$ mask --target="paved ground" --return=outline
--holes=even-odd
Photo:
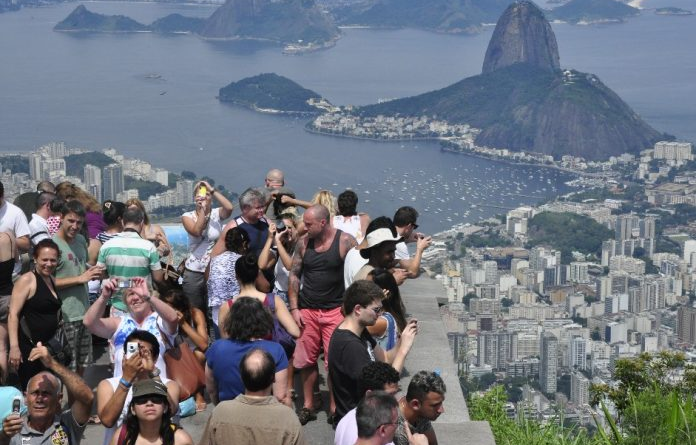
[[[445,413],[433,424],[441,445],[495,445],[489,426],[486,422],[470,422],[467,406],[459,386],[456,367],[452,358],[443,324],[441,321],[436,299],[443,296],[444,290],[440,282],[423,277],[417,280],[410,280],[402,287],[402,296],[409,311],[419,319],[419,333],[414,346],[406,362],[404,375],[401,382],[402,389],[406,390],[411,375],[420,370],[439,370],[447,386],[448,391],[445,403]],[[323,405],[317,420],[309,423],[304,427],[308,444],[332,444],[334,435],[331,426],[326,423],[328,404],[328,394],[322,365],[320,368],[322,372],[320,388]],[[94,366],[90,368],[85,378],[91,386],[95,388],[99,380],[111,376],[108,366],[108,358],[102,347],[98,352]],[[207,411],[182,419],[182,425],[192,435],[195,444],[199,441],[213,407],[209,405]],[[97,445],[103,442],[103,426],[90,425],[86,430],[84,444]],[[295,387],[298,394],[302,394],[297,374]],[[302,400],[297,399],[297,408],[301,407]]]

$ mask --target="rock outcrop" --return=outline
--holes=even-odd
[[[330,41],[338,36],[338,29],[326,14],[311,0],[228,0],[225,4],[216,10],[207,21],[200,34],[205,38],[218,39],[261,39],[284,43],[295,43],[299,41],[305,43]]]
[[[591,160],[600,160],[625,153],[636,153],[653,145],[656,141],[671,136],[661,134],[652,128],[596,76],[572,70],[560,70],[558,50],[554,34],[540,10],[530,2],[518,2],[509,7],[498,22],[487,51],[482,74],[468,78],[442,89],[416,96],[358,108],[357,113],[366,116],[436,116],[451,123],[465,123],[482,130],[476,139],[476,145],[550,154],[557,158],[563,155],[579,156]]]
[[[514,2],[507,8],[499,19],[487,49],[482,70],[483,74],[518,63],[526,63],[547,70],[554,71],[560,69],[559,52],[555,36],[548,21],[546,20],[542,11],[532,3],[527,1]]]

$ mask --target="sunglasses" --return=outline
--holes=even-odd
[[[149,403],[147,402],[151,402],[154,404],[163,405],[166,403],[166,399],[161,396],[157,396],[152,395],[148,396],[144,396],[136,399],[133,399],[134,404],[139,405],[143,405]]]

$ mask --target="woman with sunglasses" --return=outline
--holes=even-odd
[[[193,440],[187,432],[171,422],[172,415],[169,407],[167,388],[161,381],[154,379],[138,380],[133,384],[132,391],[133,396],[126,419],[125,424],[121,426],[111,440],[111,445],[132,445],[151,444],[174,445],[193,445]]]

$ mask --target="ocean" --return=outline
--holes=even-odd
[[[564,183],[572,177],[552,170],[512,165],[440,151],[437,142],[385,143],[326,137],[304,132],[305,119],[264,115],[216,101],[218,89],[235,80],[265,72],[279,73],[323,95],[335,104],[363,104],[430,91],[479,73],[493,26],[474,36],[454,36],[414,30],[343,29],[343,36],[333,49],[297,56],[282,55],[280,47],[256,42],[209,42],[190,35],[56,33],[51,29],[77,6],[77,2],[0,14],[0,53],[3,59],[0,75],[0,152],[26,152],[52,141],[65,141],[68,146],[100,150],[111,146],[127,156],[140,158],[172,171],[190,170],[208,176],[238,192],[247,187],[261,185],[266,171],[273,166],[284,169],[288,185],[306,200],[321,187],[338,193],[348,187],[355,189],[361,199],[359,209],[373,216],[390,215],[401,205],[412,205],[421,211],[422,229],[433,233],[462,222],[474,222],[520,204],[531,204],[570,190]],[[624,24],[593,26],[553,25],[559,44],[562,66],[595,73],[655,128],[688,140],[696,140],[696,59],[690,42],[696,41],[696,17],[666,17],[648,11]],[[107,14],[123,14],[145,23],[174,12],[185,15],[208,16],[216,6],[161,3],[84,2],[91,11]],[[688,7],[688,1],[647,0],[643,7],[672,5]]]

